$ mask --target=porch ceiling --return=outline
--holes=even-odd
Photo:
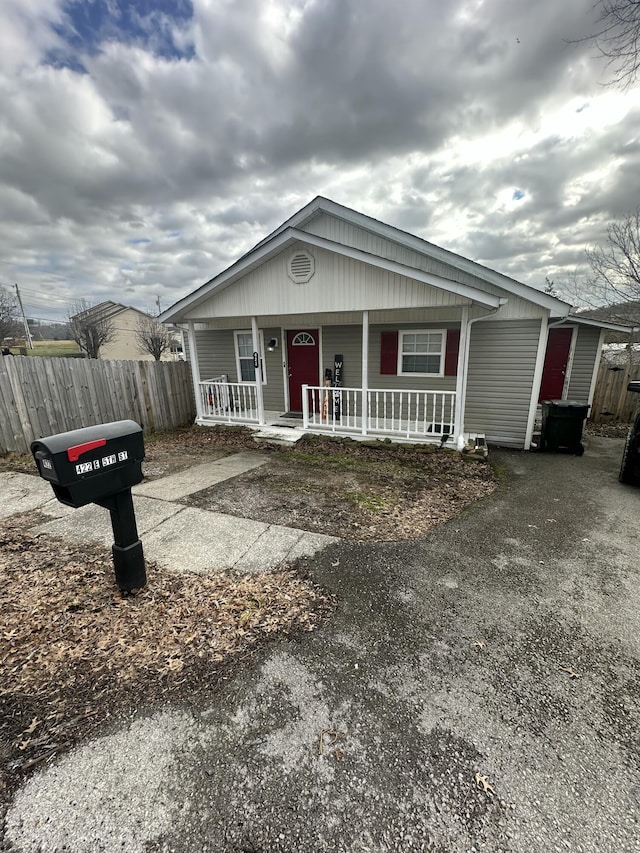
[[[432,307],[430,308],[416,308],[388,309],[369,311],[369,325],[379,325],[401,323],[433,323],[460,322],[463,306],[457,305]],[[350,311],[348,312],[336,312],[276,315],[257,315],[258,326],[264,328],[354,325],[362,325],[363,311]],[[246,316],[236,316],[221,318],[204,318],[196,320],[196,327],[203,329],[236,329],[249,327],[251,318]],[[489,312],[480,310],[476,313],[480,316]]]

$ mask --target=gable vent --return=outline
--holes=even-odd
[[[300,250],[291,255],[288,261],[288,274],[291,280],[297,283],[304,283],[308,282],[315,272],[315,259],[309,252]]]

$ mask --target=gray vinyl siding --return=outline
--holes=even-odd
[[[335,354],[343,355],[343,364],[342,383],[343,387],[361,388],[362,372],[362,326],[352,326],[335,326],[322,328],[322,371],[321,382],[326,368],[333,370]]]
[[[226,374],[230,382],[238,382],[233,329],[196,331],[196,341],[200,379],[204,380]],[[265,410],[284,411],[283,360],[283,345],[279,328],[264,328],[263,332],[265,345],[265,366],[267,383],[262,387]],[[273,337],[278,338],[279,346],[272,354],[266,350],[267,342]],[[237,329],[249,330],[250,324]]]
[[[382,331],[391,331],[417,329],[447,329],[447,324],[428,323],[414,324],[400,324],[370,326],[369,357],[369,366],[368,377],[369,387],[384,390],[415,390],[456,391],[456,376],[438,377],[424,377],[400,376],[388,374],[382,375],[380,369],[381,335]],[[448,324],[449,328],[459,329],[459,324]]]
[[[523,448],[525,441],[540,331],[540,321],[480,322],[472,326],[470,346],[465,419],[465,431],[483,433],[490,443]]]
[[[568,399],[587,403],[589,395],[594,367],[600,356],[599,343],[601,329],[585,326],[578,326],[575,346],[567,395]]]
[[[368,386],[373,389],[390,390],[422,390],[455,391],[457,377],[417,377],[380,374],[381,332],[413,329],[446,329],[448,325],[423,323],[419,324],[403,323],[404,324],[371,325],[369,329],[369,355]],[[326,368],[333,370],[334,357],[337,353],[343,356],[343,387],[361,388],[362,370],[362,328],[355,326],[344,326],[322,327],[322,359],[323,375]],[[459,329],[459,325],[449,324],[449,328]]]

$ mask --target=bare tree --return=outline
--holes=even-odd
[[[614,76],[612,82],[626,89],[636,81],[640,67],[640,0],[597,0],[594,7],[598,13],[596,21],[597,31],[581,41],[593,42],[600,54],[607,60],[607,65],[612,71]]]
[[[14,337],[18,336],[20,327],[18,306],[17,301],[11,292],[0,286],[0,344],[6,337]]]
[[[164,353],[170,350],[173,343],[173,335],[169,329],[161,324],[152,316],[145,315],[140,317],[136,327],[135,334],[138,345],[141,352],[150,354],[155,361],[159,361]]]
[[[634,324],[640,320],[640,207],[622,219],[608,225],[606,244],[587,248],[586,255],[593,274],[588,283],[600,302],[609,305],[621,303],[625,304],[627,317],[633,308],[637,317],[632,317]]]
[[[86,300],[82,299],[74,304],[68,316],[71,337],[88,358],[98,359],[101,347],[115,339],[115,327],[112,319],[100,304],[94,305]]]

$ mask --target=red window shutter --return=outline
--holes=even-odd
[[[398,331],[382,331],[381,336],[380,375],[397,375],[398,346]]]
[[[444,376],[455,376],[457,373],[457,366],[460,337],[460,330],[450,329],[447,332],[446,343]]]

